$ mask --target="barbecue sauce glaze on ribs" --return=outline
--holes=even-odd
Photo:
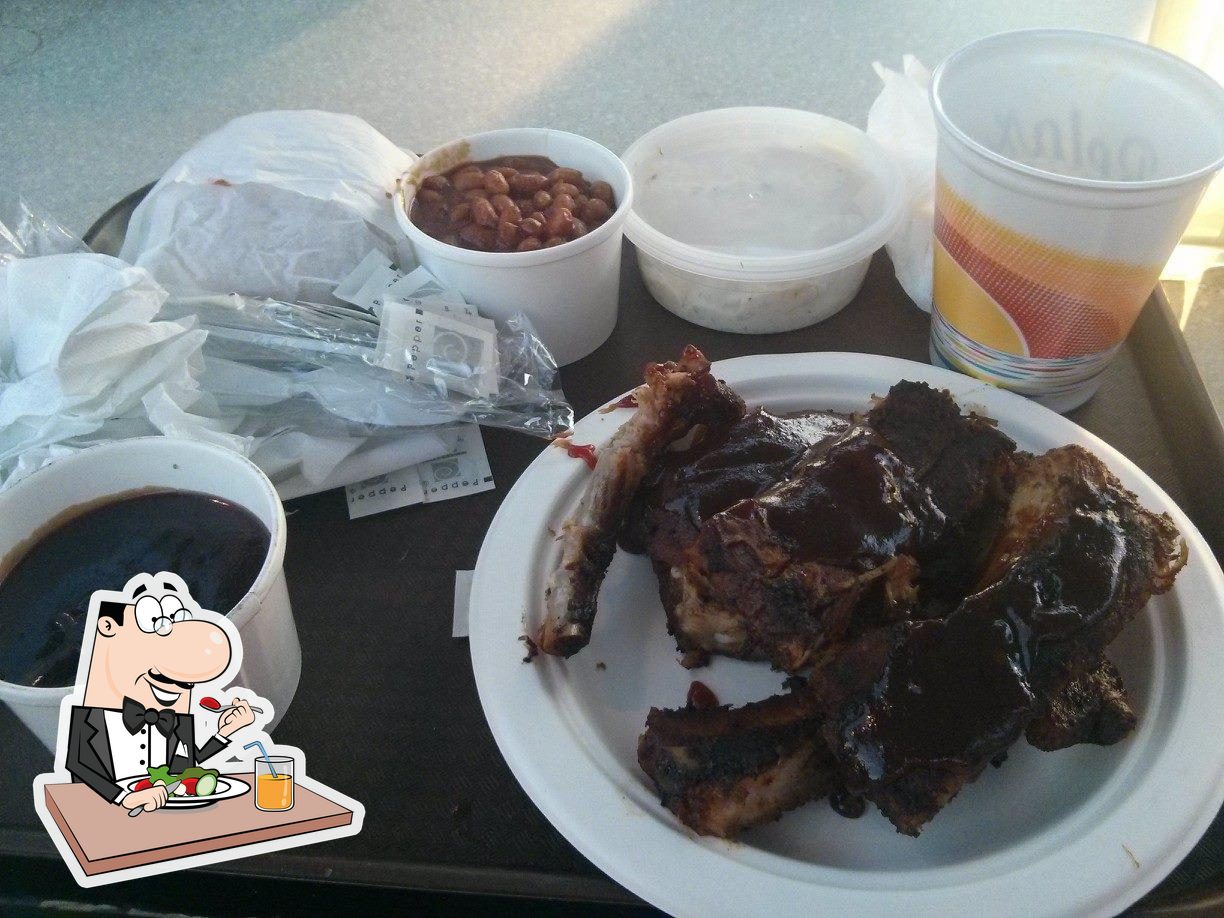
[[[706,358],[690,347],[677,363],[650,365],[638,409],[601,454],[578,515],[563,526],[561,562],[551,581],[539,643],[543,651],[568,657],[588,642],[600,582],[616,545],[650,556],[671,632],[690,659],[712,654],[759,660],[809,677],[786,694],[737,708],[650,710],[637,758],[667,807],[698,833],[729,837],[813,799],[831,794],[840,811],[855,814],[870,800],[904,833],[912,835],[1023,734],[1037,749],[1118,742],[1137,721],[1105,648],[1154,594],[1166,591],[1185,562],[1185,546],[1168,518],[1145,511],[1096,457],[1077,446],[1034,456],[1022,452],[986,418],[962,411],[949,394],[903,380],[861,416],[818,411],[786,416],[751,409],[710,374]]]

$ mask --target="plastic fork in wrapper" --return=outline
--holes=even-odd
[[[174,299],[143,269],[91,251],[78,239],[16,198],[0,199],[0,488],[5,488],[63,454],[118,439],[161,434],[206,441],[239,451],[265,470],[285,498],[356,482],[446,454],[445,425],[471,421],[550,438],[572,425],[572,410],[557,387],[557,365],[524,317],[514,316],[498,324],[473,314],[464,322],[412,306],[410,296],[377,316],[364,309],[222,295]]]

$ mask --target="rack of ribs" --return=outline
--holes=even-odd
[[[791,673],[813,664],[822,652],[866,627],[904,618],[916,607],[921,585],[930,593],[956,589],[957,576],[985,553],[1001,520],[1008,489],[1006,472],[1015,445],[988,421],[962,413],[948,394],[918,383],[900,383],[864,418],[846,418],[820,411],[781,419],[759,408],[723,432],[681,452],[667,455],[644,485],[630,513],[621,544],[650,554],[670,626],[680,650],[766,660]],[[935,576],[922,576],[928,565]]]
[[[834,764],[820,733],[822,720],[816,700],[809,692],[797,691],[734,708],[727,706],[711,708],[651,709],[638,748],[638,763],[651,778],[663,802],[682,822],[699,833],[731,838],[746,828],[772,821],[787,811],[830,792],[835,778]]]
[[[1114,742],[1134,724],[1119,681],[1102,659],[1103,651],[1154,594],[1167,591],[1186,560],[1186,548],[1169,518],[1145,511],[1093,454],[1069,445],[1021,462],[1007,518],[977,592],[965,598],[946,619],[907,621],[863,635],[811,679],[811,689],[821,700],[826,740],[845,785],[875,803],[902,833],[913,835],[1031,725],[1034,744],[1045,749],[1077,740]]]
[[[1138,719],[1126,694],[1121,675],[1113,664],[1102,657],[1097,666],[1076,675],[1074,669],[1061,679],[1061,686],[1046,693],[1042,712],[1025,728],[1025,737],[1029,744],[1043,751],[1054,751],[1079,744],[1111,745],[1118,742],[1134,729]]]
[[[534,643],[547,654],[569,657],[588,644],[595,616],[599,588],[615,551],[617,537],[642,480],[662,452],[683,437],[699,435],[703,429],[725,427],[744,415],[744,401],[710,374],[710,363],[698,349],[689,345],[678,362],[648,364],[644,384],[635,391],[638,408],[601,451],[576,515],[562,523],[560,560],[551,577],[545,596],[546,616]]]
[[[650,556],[671,632],[689,664],[716,654],[768,662],[780,670],[810,673],[803,688],[740,707],[650,709],[637,758],[671,812],[698,833],[729,837],[828,793],[872,802],[905,834],[914,835],[991,762],[998,764],[1021,735],[1041,750],[1119,742],[1137,722],[1118,671],[1103,655],[1108,645],[1154,594],[1167,591],[1186,560],[1186,547],[1168,517],[1147,512],[1091,452],[1069,445],[1036,457],[1022,452],[986,418],[962,411],[948,393],[903,380],[859,416],[817,411],[783,417],[745,404],[711,375],[708,360],[690,347],[678,362],[649,366],[636,413],[603,449],[577,514],[562,526],[560,561],[550,582],[538,645],[548,653],[569,657],[589,641],[599,585],[617,545]]]
[[[1165,592],[1186,560],[1185,545],[1167,517],[1146,512],[1095,457],[1078,447],[1063,447],[1039,457],[1019,458],[1015,491],[977,592],[965,598],[946,619],[913,618],[865,632],[815,669],[805,689],[737,709],[651,711],[639,747],[639,763],[655,783],[665,804],[688,826],[703,834],[725,835],[778,817],[786,810],[840,787],[874,802],[901,832],[913,835],[992,761],[998,762],[1022,732],[1037,749],[1055,750],[1079,743],[1114,744],[1132,730],[1136,720],[1115,667],[1101,656],[1104,649],[1154,593]],[[768,729],[778,722],[774,710],[791,717],[786,745]],[[756,757],[740,755],[741,741],[757,752]]]

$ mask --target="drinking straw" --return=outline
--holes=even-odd
[[[279,777],[273,764],[261,741],[256,740],[245,745],[243,749],[250,749],[256,746],[269,768],[273,778]]]

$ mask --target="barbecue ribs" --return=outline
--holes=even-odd
[[[680,361],[647,365],[645,384],[636,390],[638,408],[602,451],[576,516],[562,524],[561,559],[551,578],[546,596],[546,617],[535,642],[544,653],[568,657],[588,644],[596,611],[597,593],[615,550],[617,536],[640,483],[659,455],[673,443],[704,425],[722,427],[741,417],[745,410],[743,401],[709,373],[709,361],[695,347],[687,347]]]
[[[701,834],[731,837],[747,827],[773,821],[787,811],[830,792],[834,778],[833,762],[820,733],[821,720],[815,698],[810,693],[799,691],[734,708],[725,706],[709,709],[651,709],[638,748],[638,763],[653,781],[664,803],[683,823]]]
[[[812,675],[811,690],[819,697],[825,719],[824,733],[846,786],[875,803],[902,833],[913,835],[1038,718],[1050,719],[1050,709],[1097,688],[1100,704],[1078,701],[1080,708],[1128,708],[1100,695],[1102,651],[1155,593],[1166,591],[1185,562],[1185,547],[1168,518],[1145,511],[1096,457],[1079,447],[1067,446],[1021,462],[1006,521],[977,592],[967,598],[944,620],[908,621],[872,632],[851,643],[830,665]],[[1121,720],[1097,736],[1106,740],[1126,723],[1125,711],[1105,714]],[[1047,729],[1036,728],[1036,743],[1056,740]]]
[[[621,543],[651,556],[671,630],[681,650],[766,660],[791,673],[813,664],[821,653],[862,629],[906,617],[916,605],[922,582],[930,594],[964,596],[1000,522],[1007,495],[1006,462],[1015,445],[988,421],[962,413],[948,394],[918,383],[900,383],[866,417],[857,421],[822,412],[781,419],[759,409],[724,430],[712,433],[682,453],[667,455],[642,487]]]
[[[637,757],[668,809],[698,833],[729,837],[833,791],[871,801],[902,833],[914,835],[991,762],[998,763],[1022,733],[1036,749],[1055,750],[1079,743],[1112,744],[1132,730],[1137,718],[1105,649],[1154,594],[1167,591],[1186,560],[1186,547],[1169,518],[1146,511],[1095,456],[1078,446],[1061,447],[1036,457],[1022,452],[986,418],[962,411],[948,394],[920,383],[900,382],[861,416],[818,412],[781,417],[745,404],[713,375],[701,353],[690,347],[678,362],[648,366],[637,412],[602,451],[577,515],[562,526],[560,562],[550,582],[538,644],[547,653],[569,657],[589,641],[599,586],[616,545],[650,556],[671,632],[687,657],[715,654],[766,661],[785,671],[810,670],[806,685],[748,706],[650,710]]]
[[[1044,751],[1054,751],[1083,743],[1111,746],[1127,735],[1136,725],[1137,717],[1126,695],[1121,676],[1111,662],[1103,658],[1098,666],[1077,676],[1069,676],[1060,687],[1046,694],[1044,712],[1026,726],[1025,736],[1029,744]]]

